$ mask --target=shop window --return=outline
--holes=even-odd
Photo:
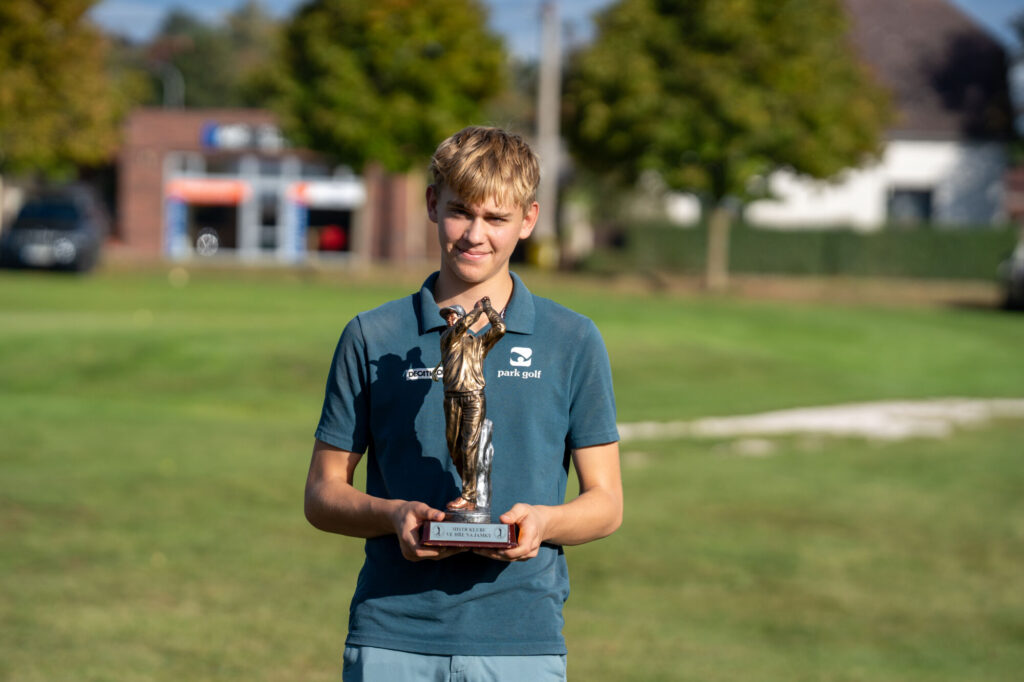
[[[315,178],[330,177],[332,173],[330,167],[323,163],[311,161],[303,161],[301,170],[303,177]]]
[[[259,162],[259,174],[263,176],[277,176],[281,175],[282,169],[282,164],[280,160],[275,158],[262,158]]]
[[[212,174],[237,176],[240,172],[240,159],[236,156],[216,156],[207,159],[207,172]]]
[[[189,215],[188,228],[189,242],[196,251],[202,255],[212,255],[219,250],[227,249],[231,250],[237,248],[237,207],[233,205],[194,205],[189,207]]]
[[[351,247],[350,238],[352,215],[351,211],[345,210],[323,209],[310,209],[308,218],[307,245],[308,250],[324,253],[348,251]]]
[[[260,192],[259,197],[260,248],[266,250],[276,249],[277,244],[278,204],[278,194],[273,192]]]

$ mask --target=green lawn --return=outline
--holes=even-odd
[[[98,273],[88,278],[0,272],[0,677],[11,680],[338,680],[348,601],[361,560],[361,542],[317,533],[301,517],[302,488],[330,355],[343,324],[358,311],[412,290],[422,278],[248,271],[192,271],[187,283],[155,271]],[[688,440],[623,444],[627,521],[610,539],[568,551],[574,590],[566,611],[572,680],[1013,680],[1024,666],[1024,425],[1004,422],[942,439],[882,445],[858,440],[780,439],[770,458],[742,457],[726,443]],[[940,396],[1024,397],[1024,318],[985,310],[838,306],[618,293],[526,275],[536,291],[594,317],[610,347],[621,420],[677,419],[849,401]]]

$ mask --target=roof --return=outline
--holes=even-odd
[[[852,43],[879,81],[892,92],[896,118],[889,132],[892,137],[959,139],[1008,139],[1012,132],[1012,114],[1007,85],[1007,58],[1002,45],[957,8],[945,0],[843,0],[849,16]]]

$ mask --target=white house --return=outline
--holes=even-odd
[[[746,220],[753,226],[792,229],[838,226],[867,231],[877,229],[888,223],[914,224],[924,222],[951,225],[988,224],[1004,218],[1003,181],[1007,163],[1006,144],[1001,142],[947,139],[900,139],[890,138],[878,163],[868,167],[847,171],[838,182],[815,181],[783,171],[774,173],[769,181],[772,193],[780,199],[755,201],[746,208]]]
[[[787,229],[834,227],[875,230],[888,223],[964,225],[988,224],[1005,219],[1003,183],[1008,161],[1007,146],[1014,122],[1007,87],[1007,58],[1001,45],[947,0],[844,0],[850,19],[850,40],[863,59],[892,96],[897,119],[887,132],[884,151],[877,163],[847,172],[830,182],[813,180],[780,170],[767,179],[775,199],[755,201],[745,209],[746,222],[759,227]],[[683,222],[694,217],[695,204],[677,196],[669,205],[669,211]]]

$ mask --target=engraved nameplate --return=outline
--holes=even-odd
[[[469,523],[446,522],[429,522],[424,524],[422,537],[425,545],[476,547],[488,547],[507,548],[516,546],[517,542],[516,526],[511,524]]]

